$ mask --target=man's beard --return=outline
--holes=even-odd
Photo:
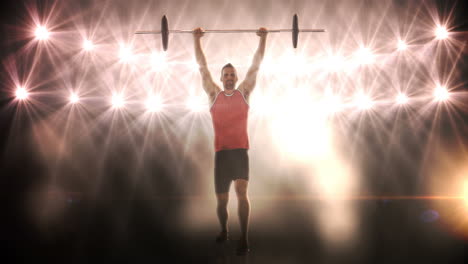
[[[233,90],[235,86],[235,83],[231,82],[233,83],[226,83],[225,88],[225,89],[229,90]]]

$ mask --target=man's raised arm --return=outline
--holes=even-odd
[[[217,94],[221,90],[214,82],[209,71],[206,59],[203,51],[201,47],[201,38],[204,34],[202,28],[196,28],[194,31],[194,44],[196,60],[199,66],[199,68],[202,78],[202,84],[203,88],[208,95],[211,103],[213,102]]]
[[[257,33],[260,38],[258,47],[253,59],[252,65],[250,67],[243,82],[240,84],[238,89],[241,90],[246,98],[247,99],[249,98],[250,94],[255,87],[257,75],[262,61],[264,56],[266,44],[267,30],[268,29],[261,27]]]

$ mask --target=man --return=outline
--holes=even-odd
[[[204,34],[202,28],[196,28],[194,32],[194,45],[196,58],[202,78],[202,85],[209,98],[211,106],[210,110],[212,117],[215,136],[215,188],[217,199],[217,214],[221,228],[221,233],[216,237],[216,242],[221,243],[228,240],[228,229],[227,225],[228,217],[227,207],[231,182],[233,181],[238,200],[238,213],[241,231],[242,232],[237,249],[237,255],[244,255],[249,251],[248,232],[250,205],[247,193],[249,174],[248,154],[249,144],[247,132],[248,104],[250,95],[255,86],[257,76],[261,62],[264,56],[267,32],[266,28],[260,28],[257,33],[260,38],[259,45],[245,79],[235,90],[238,79],[236,69],[229,63],[222,68],[220,79],[223,85],[223,90],[214,82],[209,71],[206,59],[201,46],[201,38]]]

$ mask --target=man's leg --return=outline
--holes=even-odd
[[[229,197],[229,193],[218,193],[216,194],[217,198],[217,214],[221,229],[220,235],[216,238],[217,243],[218,242],[223,242],[227,240],[228,238],[228,234],[227,236],[228,230],[227,225],[228,217],[228,213],[227,206]]]
[[[235,182],[235,188],[238,200],[238,213],[241,231],[240,244],[239,244],[238,253],[245,253],[248,249],[248,230],[249,224],[250,204],[247,193],[248,181],[243,179],[236,179]],[[239,252],[240,251],[246,251],[244,252]]]

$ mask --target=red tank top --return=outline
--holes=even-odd
[[[223,92],[218,93],[210,110],[212,118],[215,137],[215,151],[234,149],[249,149],[249,144],[247,130],[247,125],[249,105],[247,103],[243,95],[239,90],[235,90],[232,95],[227,95]]]

